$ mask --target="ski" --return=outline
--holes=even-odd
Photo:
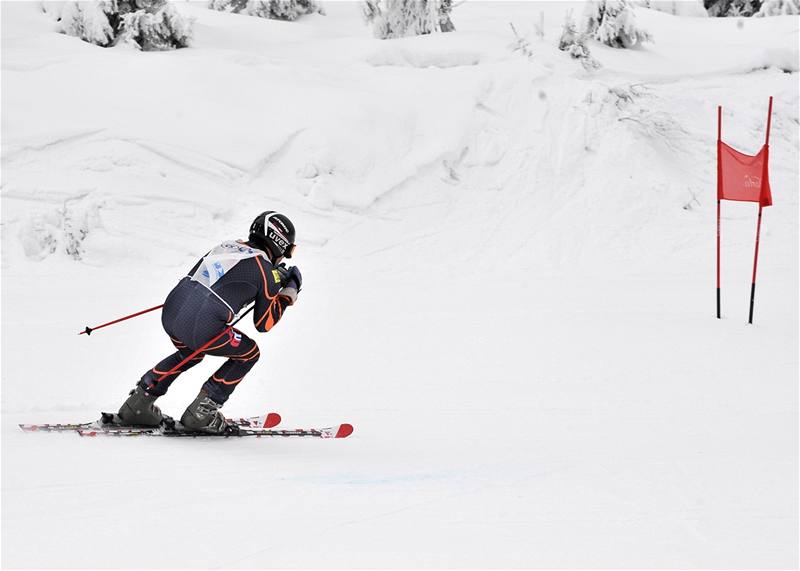
[[[116,437],[137,437],[144,436],[149,437],[218,438],[263,437],[298,437],[332,439],[346,438],[352,434],[354,429],[351,424],[346,423],[324,428],[277,430],[262,428],[246,428],[236,425],[232,431],[217,435],[185,430],[177,422],[174,427],[163,427],[147,429],[133,428],[122,428],[115,430],[105,430],[81,429],[77,430],[78,434],[83,437],[111,436]]]
[[[48,432],[75,431],[95,427],[99,428],[98,421],[90,421],[92,422],[63,424],[19,424],[20,429],[25,432]]]
[[[26,432],[54,432],[87,431],[122,432],[127,433],[150,432],[159,428],[130,425],[124,425],[116,414],[103,412],[100,419],[91,422],[58,424],[19,424],[20,429]],[[265,415],[227,419],[228,423],[245,429],[270,429],[280,424],[281,418],[279,414],[274,412],[270,412]],[[165,415],[165,421],[169,424],[174,424],[173,420]]]

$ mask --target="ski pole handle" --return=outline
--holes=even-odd
[[[248,314],[250,312],[255,308],[255,303],[253,303],[253,304],[230,324],[229,327],[232,327]]]
[[[91,335],[93,331],[118,323],[161,308],[163,307],[163,304],[147,309],[143,310],[127,316],[93,327],[86,326],[85,330],[78,333],[78,335],[83,334]]]

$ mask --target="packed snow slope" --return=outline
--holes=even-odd
[[[454,10],[456,33],[387,41],[372,39],[354,3],[327,3],[327,13],[287,23],[214,12],[200,4],[178,3],[181,11],[196,18],[194,47],[162,54],[99,48],[54,32],[55,22],[34,3],[2,2],[2,566],[12,568],[714,567],[785,568],[798,566],[798,18],[732,19],[687,18],[641,9],[637,16],[656,41],[633,51],[590,45],[603,68],[592,75],[555,47],[565,11],[583,6],[564,3],[469,3]],[[18,432],[15,423],[81,421],[117,407],[142,373],[173,350],[155,313],[82,337],[79,330],[159,303],[199,256],[222,239],[245,237],[251,218],[264,209],[281,209],[296,222],[304,285],[300,300],[270,334],[257,337],[263,357],[224,408],[231,416],[279,410],[287,427],[353,422],[356,433],[343,441],[110,439]],[[775,96],[770,147],[774,206],[764,210],[754,326],[746,325],[757,206],[723,204],[723,320],[715,319],[715,107],[724,106],[723,138],[741,151],[754,152],[763,144],[768,97]],[[177,417],[220,362],[210,357],[178,381],[159,404]],[[510,51],[510,22],[531,40],[532,57]],[[543,14],[544,39],[532,33]]]

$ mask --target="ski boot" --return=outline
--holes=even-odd
[[[186,430],[218,435],[235,432],[235,427],[228,424],[226,419],[219,410],[222,405],[211,399],[206,392],[201,390],[197,397],[187,408],[181,418],[180,422]]]
[[[121,407],[118,413],[120,423],[127,425],[154,427],[159,426],[164,418],[159,408],[154,403],[158,397],[148,394],[142,387],[137,384]]]

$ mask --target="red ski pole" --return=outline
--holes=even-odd
[[[95,330],[138,316],[155,310],[163,307],[163,304],[147,309],[146,309],[130,315],[93,327],[86,326],[85,330],[78,333],[79,334],[85,334],[89,335]]]

